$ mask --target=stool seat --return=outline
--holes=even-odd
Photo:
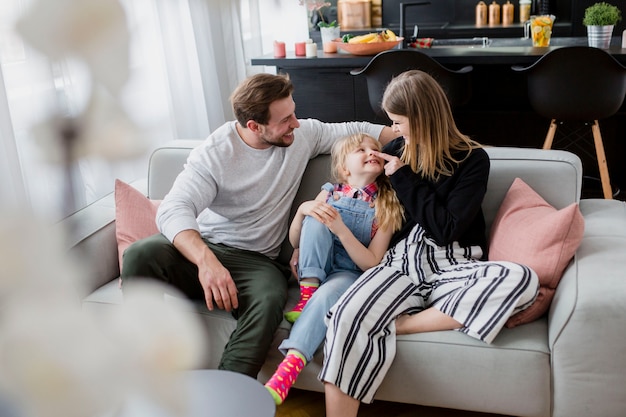
[[[599,120],[607,118],[617,113],[624,100],[626,93],[626,69],[612,56],[602,49],[585,46],[572,46],[552,50],[529,67],[513,66],[513,70],[527,75],[528,96],[531,106],[538,114],[551,120],[542,149],[551,149],[558,122],[590,122],[604,197],[608,199],[612,199],[612,191]]]
[[[473,66],[466,66],[458,70],[451,70],[445,67],[423,52],[416,50],[394,50],[383,51],[374,56],[364,68],[353,70],[349,73],[354,76],[365,76],[367,85],[369,102],[372,109],[377,115],[384,115],[380,105],[385,88],[392,78],[405,71],[415,69],[423,71],[432,76],[441,86],[446,93],[451,107],[453,108],[467,103],[471,95],[471,85],[470,74],[473,69]]]

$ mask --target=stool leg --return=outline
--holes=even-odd
[[[557,128],[556,119],[552,119],[550,125],[549,129],[544,142],[543,149],[551,149],[556,130]]]
[[[608,167],[599,126],[598,120],[594,120],[592,127],[592,131],[595,145],[598,164],[601,180],[604,197],[606,199],[612,199],[612,188],[610,182]]]

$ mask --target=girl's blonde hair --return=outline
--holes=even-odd
[[[451,176],[455,168],[462,160],[455,159],[451,154],[456,151],[467,151],[465,158],[470,154],[471,150],[483,146],[460,132],[455,123],[449,102],[444,91],[434,78],[421,70],[409,70],[393,78],[385,90],[382,100],[382,107],[387,113],[408,117],[409,123],[410,139],[404,148],[401,158],[403,162],[411,167],[414,172],[418,173],[431,180],[436,181],[440,175]]]
[[[376,182],[378,189],[377,196],[374,202],[375,214],[377,222],[379,228],[385,230],[390,229],[394,232],[400,229],[402,224],[404,213],[403,208],[398,199],[387,176],[383,173],[376,178]],[[363,133],[358,133],[342,138],[335,143],[331,152],[331,176],[333,181],[339,183],[344,183],[348,180],[341,173],[343,172],[347,155],[361,144],[364,140],[369,139],[375,143],[378,151],[381,151],[382,147],[379,141],[372,137]]]

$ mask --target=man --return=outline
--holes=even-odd
[[[394,137],[391,128],[363,122],[326,124],[314,119],[298,120],[295,115],[295,104],[292,97],[293,85],[286,75],[258,74],[247,79],[235,89],[231,98],[236,121],[227,122],[211,134],[204,143],[192,151],[182,172],[161,204],[157,214],[157,224],[161,233],[135,243],[124,254],[122,281],[125,285],[133,277],[150,277],[173,285],[191,299],[204,300],[209,310],[217,308],[231,312],[237,320],[237,326],[225,348],[219,368],[246,374],[255,378],[263,363],[275,332],[283,316],[289,268],[275,261],[287,231],[289,211],[308,161],[317,155],[330,152],[334,140],[349,134],[364,132],[386,143]]]

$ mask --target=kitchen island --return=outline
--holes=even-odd
[[[450,69],[457,69],[469,65],[474,68],[471,74],[472,92],[470,100],[466,105],[455,109],[455,116],[460,129],[485,145],[503,146],[541,147],[550,122],[534,113],[528,101],[525,75],[512,71],[511,66],[516,65],[529,66],[552,49],[566,46],[587,44],[587,37],[561,37],[552,39],[550,48],[537,48],[530,46],[530,41],[517,38],[492,39],[489,47],[437,47],[420,50]],[[388,124],[389,120],[376,115],[369,105],[366,82],[363,78],[350,75],[351,70],[364,67],[371,60],[372,56],[356,56],[344,53],[327,54],[320,51],[315,58],[295,57],[293,51],[287,51],[287,58],[275,58],[270,55],[252,59],[251,64],[273,67],[278,73],[288,73],[295,86],[294,96],[297,116],[301,118],[311,117],[330,122],[354,120],[365,120]],[[612,183],[617,188],[626,189],[626,105],[622,105],[618,114],[600,122],[604,140]],[[596,176],[597,172],[592,139],[577,143],[585,145],[579,150],[571,149],[583,159],[585,175]],[[614,37],[608,52],[626,67],[626,49],[621,49],[621,38]],[[566,142],[559,143],[559,136],[573,129],[584,127],[569,124],[559,129],[554,144],[555,148],[565,148]]]

